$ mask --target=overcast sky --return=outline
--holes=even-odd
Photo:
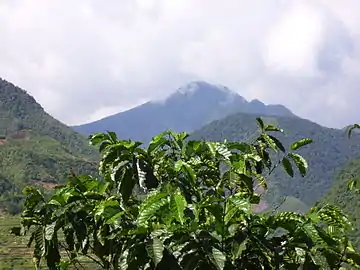
[[[67,124],[77,124],[90,121],[132,107],[150,99],[157,99],[167,95],[191,80],[202,80],[225,85],[248,99],[258,98],[266,103],[282,103],[300,116],[331,127],[340,127],[360,120],[360,0],[354,0],[141,0],[0,0],[0,76],[25,89],[37,99],[47,111]]]

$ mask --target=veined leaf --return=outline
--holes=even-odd
[[[54,234],[56,222],[53,222],[53,223],[46,225],[45,230],[45,239],[49,241],[51,240]]]
[[[137,222],[139,226],[145,226],[148,220],[153,217],[156,212],[167,203],[167,194],[163,193],[160,193],[156,192],[147,197],[140,206],[139,214],[137,218]]]
[[[215,248],[212,248],[212,257],[214,265],[215,265],[216,269],[221,270],[223,270],[225,265],[226,260],[226,256],[219,250]]]
[[[116,200],[108,200],[101,202],[101,203],[96,210],[94,214],[96,220],[99,220],[101,216],[107,223],[109,220],[114,221],[114,216],[116,217],[120,217],[121,216],[123,211],[118,201]]]
[[[274,141],[268,134],[264,133],[261,136],[265,141],[268,146],[270,146],[276,153],[278,150],[277,144]]]
[[[225,144],[216,143],[215,146],[216,151],[223,157],[227,160],[231,157],[231,153],[227,148]]]
[[[302,147],[311,143],[312,143],[312,139],[307,138],[303,138],[305,139],[302,139],[296,142],[293,142],[290,147],[290,149],[294,151]]]
[[[190,179],[193,183],[196,183],[196,176],[195,172],[191,166],[186,162],[182,161],[184,160],[180,160],[175,163],[175,169],[178,173],[181,169],[186,175],[188,175]]]
[[[238,211],[237,207],[233,204],[229,202],[226,206],[226,210],[224,220],[225,225],[227,225]]]
[[[149,256],[153,261],[156,267],[159,263],[160,263],[163,257],[163,253],[164,249],[163,243],[157,237],[153,237],[149,242],[146,248]]]
[[[298,154],[294,153],[289,153],[289,155],[295,163],[298,168],[301,175],[303,178],[306,175],[307,171],[308,165],[306,161],[303,157]]]
[[[184,211],[186,207],[187,203],[186,200],[183,195],[179,192],[178,192],[174,194],[171,199],[171,209],[175,216],[178,221],[182,224],[184,223]]]

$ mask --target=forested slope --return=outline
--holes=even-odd
[[[356,158],[347,163],[337,174],[333,186],[325,196],[322,200],[336,205],[342,208],[350,217],[353,224],[355,228],[354,232],[351,234],[353,238],[352,240],[360,247],[360,194],[356,192],[348,190],[348,184],[350,180],[354,179],[360,179],[360,158]]]
[[[45,112],[43,108],[38,104],[34,98],[18,87],[4,80],[0,79],[0,176],[1,180],[0,185],[0,209],[15,213],[18,211],[21,205],[21,189],[26,185],[30,184],[32,185],[37,184],[41,185],[45,188],[49,189],[66,178],[71,168],[77,173],[96,173],[97,151],[89,146],[87,139],[51,116]]]

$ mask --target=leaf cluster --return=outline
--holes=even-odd
[[[168,131],[154,137],[145,150],[140,143],[129,140],[119,140],[114,132],[91,135],[90,140],[92,144],[98,146],[102,157],[99,166],[100,180],[86,175],[71,177],[66,185],[59,187],[50,200],[46,200],[38,190],[29,187],[24,190],[27,198],[20,228],[12,228],[15,234],[31,233],[29,246],[34,242],[34,260],[37,267],[45,260],[49,269],[66,269],[68,265],[80,266],[79,256],[85,256],[97,263],[104,269],[297,269],[338,269],[346,264],[357,266],[360,258],[345,234],[351,225],[340,209],[330,205],[316,205],[306,215],[290,212],[279,213],[275,211],[259,214],[252,212],[252,206],[260,203],[263,192],[258,192],[259,188],[267,190],[267,178],[277,166],[282,166],[288,175],[293,176],[296,169],[304,177],[308,166],[306,160],[295,151],[312,142],[306,138],[293,143],[287,148],[270,132],[283,132],[278,127],[267,125],[259,118],[260,135],[251,143],[237,142],[219,142],[187,140],[188,134]],[[273,153],[277,155],[279,159],[272,159]]]

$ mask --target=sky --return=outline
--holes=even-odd
[[[89,122],[131,108],[149,100],[161,99],[192,80],[202,80],[227,86],[249,100],[256,98],[268,104],[283,104],[300,116],[330,127],[340,127],[360,121],[360,29],[360,0],[154,0],[50,0],[0,0],[0,77],[10,81],[28,91],[50,114],[69,125]]]

